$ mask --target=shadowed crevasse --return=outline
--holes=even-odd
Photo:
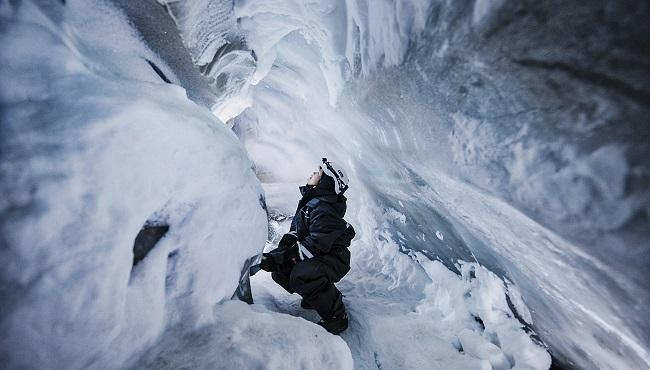
[[[136,237],[133,248],[133,266],[135,266],[146,257],[146,256],[165,235],[169,230],[169,225],[156,223],[146,222]]]

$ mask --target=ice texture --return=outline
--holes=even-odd
[[[502,0],[319,0],[158,1],[175,21],[184,47],[165,21],[156,26],[160,11],[144,13],[125,0],[116,0],[118,11],[105,1],[1,2],[2,189],[2,287],[2,359],[26,367],[201,367],[281,367],[318,368],[324,366],[347,368],[547,368],[552,365],[570,368],[636,369],[650,367],[648,264],[648,157],[649,73],[647,59],[650,8],[641,1],[525,2]],[[324,156],[343,165],[351,178],[347,219],[357,229],[351,273],[340,283],[352,322],[339,341],[311,323],[317,319],[260,272],[252,281],[257,306],[228,301],[246,259],[273,245],[286,229],[298,197],[297,189]],[[170,232],[133,271],[130,265],[132,241],[145,220],[171,223]],[[267,194],[271,237],[263,242],[267,229],[260,189],[246,154]],[[213,115],[231,127],[246,151]],[[187,52],[205,80],[187,65]]]
[[[257,64],[256,56],[246,47],[246,41],[242,35],[242,31],[237,25],[237,20],[234,14],[233,2],[229,0],[203,0],[197,1],[175,0],[158,0],[175,22],[182,37],[195,64],[206,77],[206,82],[210,85],[215,98],[207,104],[219,118],[225,122],[238,115],[246,108],[251,105],[248,89],[253,80]]]
[[[201,327],[197,330],[188,331],[184,329],[172,328],[163,336],[162,340],[145,353],[142,357],[130,366],[134,369],[178,369],[182,368],[203,369],[331,369],[350,370],[354,368],[350,350],[343,340],[336,336],[332,336],[319,326],[307,322],[301,318],[277,313],[273,306],[271,311],[260,305],[249,306],[242,301],[227,301],[217,306],[214,313],[215,319],[213,323]]]
[[[588,368],[634,368],[650,366],[648,315],[648,214],[647,159],[648,72],[642,45],[647,45],[648,28],[643,20],[649,9],[638,2],[622,4],[606,1],[577,4],[548,1],[533,3],[502,1],[417,2],[413,1],[325,1],[306,4],[287,1],[245,1],[234,4],[248,44],[260,57],[260,72],[249,92],[253,104],[233,120],[233,128],[248,149],[262,183],[302,182],[322,155],[348,166],[354,182],[348,193],[352,203],[363,195],[369,196],[382,211],[398,210],[406,219],[394,218],[386,231],[405,253],[420,252],[454,270],[458,260],[477,262],[513,283],[521,294],[510,299],[513,305],[521,305],[521,321],[530,321],[560,365]]]
[[[339,284],[351,321],[350,328],[340,336],[349,346],[356,369],[396,368],[422,369],[433,368],[456,369],[548,369],[551,359],[545,348],[529,337],[507,303],[507,289],[503,279],[476,263],[462,263],[459,274],[454,273],[438,261],[418,252],[408,255],[400,251],[399,237],[390,235],[393,223],[402,221],[392,212],[385,212],[369,198],[363,196],[350,204],[355,205],[346,218],[354,224],[360,236],[353,241],[351,271]],[[289,294],[271,280],[267,274],[256,274],[251,282],[256,304],[313,321],[318,317],[314,311],[300,309],[300,296]],[[284,215],[297,201],[298,193],[291,183],[264,183],[266,194],[274,194],[267,199],[271,215]],[[270,237],[269,249],[289,228],[291,219],[275,216],[276,224]]]
[[[2,232],[1,266],[2,302],[0,353],[3,368],[115,368],[155,340],[169,324],[182,321],[190,327],[213,320],[213,304],[232,297],[245,260],[258,254],[265,244],[266,222],[262,190],[251,169],[252,165],[236,136],[207,109],[188,100],[185,89],[162,81],[146,60],[153,61],[173,83],[178,81],[173,71],[146,46],[118,9],[105,2],[81,0],[57,4],[26,2],[1,3],[0,99],[2,110],[0,223]],[[147,219],[168,223],[170,231],[139,264],[132,268],[134,239]]]

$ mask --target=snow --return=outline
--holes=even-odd
[[[517,277],[518,285],[531,284],[531,280],[543,288],[539,295],[528,294],[525,301],[543,300],[547,308],[543,315],[536,315],[535,324],[560,333],[556,338],[567,346],[572,342],[582,343],[585,348],[608,348],[615,345],[603,343],[626,343],[625,352],[646,362],[649,358],[647,350],[638,344],[639,340],[628,327],[623,325],[615,327],[607,323],[607,318],[615,317],[619,308],[614,297],[609,296],[607,290],[592,290],[590,282],[603,275],[617,276],[615,271],[535,222],[506,203],[479,191],[473,190],[437,173],[433,173],[420,167],[420,172],[437,192],[439,199],[446,199],[443,206],[455,218],[462,219],[466,227],[489,241],[498,254],[500,264],[507,266],[510,274]],[[531,322],[532,316],[520,291],[509,285],[508,294],[518,314],[527,322]],[[596,363],[622,364],[619,354],[608,351],[594,351],[589,353]],[[590,269],[583,270],[572,267],[573,262],[589,265]],[[598,325],[585,325],[586,319],[598,323]]]
[[[270,310],[260,305],[251,305],[238,301],[228,301],[216,306],[214,311],[215,321],[210,324],[185,334],[186,330],[173,328],[163,336],[162,340],[131,366],[135,369],[185,368],[198,369],[233,369],[238,368],[257,369],[354,369],[349,349],[343,340],[326,332],[323,328],[314,324],[308,324],[302,319],[289,315],[276,313],[274,307]]]
[[[324,156],[346,164],[355,183],[346,194],[350,200],[349,212],[358,216],[363,208],[375,216],[380,209],[392,216],[396,208],[404,217],[379,218],[383,221],[349,220],[360,234],[376,235],[381,246],[408,253],[415,250],[451,269],[456,261],[480,262],[515,284],[521,294],[512,293],[511,301],[522,320],[534,323],[544,337],[557,340],[554,347],[581,359],[580,350],[599,348],[599,353],[588,360],[603,366],[621,363],[615,342],[621,337],[640,342],[629,322],[614,333],[599,323],[605,316],[619,323],[627,321],[611,291],[598,289],[589,281],[598,281],[600,276],[610,276],[623,286],[630,286],[625,277],[549,229],[537,219],[521,213],[515,205],[523,203],[556,219],[584,220],[583,228],[606,226],[606,222],[595,224],[593,220],[629,220],[630,214],[641,204],[602,187],[609,175],[615,190],[627,173],[624,147],[616,143],[591,152],[578,152],[568,143],[530,135],[533,130],[525,121],[503,132],[480,116],[491,114],[492,96],[476,97],[478,108],[472,114],[463,109],[441,117],[410,101],[420,98],[419,104],[426,104],[435,91],[423,99],[414,93],[428,94],[417,76],[431,73],[420,58],[421,68],[397,67],[386,72],[386,76],[370,76],[339,92],[335,108],[332,103],[332,84],[320,65],[331,59],[327,49],[309,32],[328,35],[327,22],[310,23],[304,28],[305,19],[314,20],[316,9],[297,9],[288,3],[272,8],[263,1],[237,10],[255,25],[245,32],[254,48],[274,50],[272,68],[264,70],[264,77],[251,91],[253,104],[233,125],[254,163],[262,184],[274,184],[266,193],[282,192],[282,182],[292,191]],[[361,21],[349,22],[345,56],[353,72],[357,53],[365,74],[383,64],[397,63],[401,37],[390,33],[397,30],[384,2],[377,2],[372,16],[359,11],[359,19],[380,20],[383,27],[369,39],[366,28],[354,30]],[[530,353],[531,361],[542,367],[546,362],[525,349],[515,350],[526,336],[522,328],[501,350],[524,358]],[[399,260],[383,253],[368,256],[366,263],[375,264],[378,270],[395,268]],[[598,319],[584,315],[577,305],[598,307]],[[475,74],[490,66],[476,57],[469,66]],[[631,344],[625,350],[636,361],[647,356]],[[440,44],[442,59],[456,48],[451,41]],[[297,32],[282,31],[282,38],[266,29],[272,25],[279,32],[284,26]],[[381,289],[371,284],[366,290],[375,295]],[[601,171],[595,163],[617,170]],[[393,281],[386,284],[386,290],[400,285]],[[368,54],[386,47],[389,53]],[[348,7],[348,15],[355,17],[355,7]],[[416,27],[407,39],[417,38]],[[279,232],[279,223],[273,223],[273,232]],[[360,46],[353,46],[356,31]],[[278,206],[291,213],[291,205]],[[602,153],[609,153],[608,160],[602,160]],[[479,75],[487,82],[493,77]],[[360,358],[351,347],[356,362]],[[285,16],[293,9],[295,17]],[[412,94],[402,96],[408,87]],[[602,210],[620,210],[611,214]],[[580,204],[591,204],[588,210]],[[375,361],[364,357],[364,363]]]
[[[159,0],[173,18],[195,64],[200,67],[216,98],[209,108],[190,102],[180,71],[140,35],[127,17],[105,0],[67,0],[64,4],[26,1],[0,4],[2,138],[0,225],[7,247],[0,250],[2,293],[0,355],[9,367],[48,368],[348,368],[543,369],[551,367],[550,350],[585,367],[632,368],[650,365],[640,305],[645,293],[623,268],[642,258],[619,259],[623,238],[613,234],[648,211],[646,193],[630,195],[630,175],[648,173],[629,160],[636,152],[617,136],[580,147],[565,133],[572,129],[587,137],[618,119],[606,98],[589,106],[590,113],[580,112],[548,129],[541,111],[556,102],[516,99],[530,93],[501,61],[509,58],[476,54],[471,41],[504,6],[504,0],[477,0],[467,9],[426,0],[395,1]],[[274,245],[287,228],[299,197],[298,190],[323,156],[344,164],[352,180],[346,219],[358,233],[352,245],[352,271],[339,283],[351,320],[350,328],[337,338],[316,325],[316,313],[300,309],[299,298],[283,291],[263,271],[252,278],[254,306],[230,300],[246,261]],[[131,267],[133,240],[146,220],[169,223],[171,229],[139,265]],[[585,230],[612,244],[616,259],[608,261],[580,244]],[[154,63],[172,84],[165,84],[149,63]],[[537,340],[537,335],[552,344],[551,350]]]
[[[154,341],[172,323],[182,321],[191,326],[213,321],[212,305],[233,295],[244,261],[262,250],[266,233],[266,215],[262,206],[263,192],[251,168],[251,163],[236,137],[209,110],[188,100],[184,88],[162,82],[144,59],[154,60],[163,70],[168,68],[139,39],[118,11],[103,1],[67,1],[65,7],[46,7],[27,2],[2,6],[1,98],[3,127],[1,172],[3,197],[0,206],[4,244],[1,252],[3,299],[9,305],[3,308],[1,349],[4,366],[15,368],[115,368]],[[170,231],[132,271],[133,240],[144,223],[153,216],[170,224]]]
[[[389,237],[386,229],[390,224],[375,220],[394,220],[396,212],[382,212],[364,199],[364,207],[354,211],[345,218],[354,225],[359,234],[351,246],[352,270],[338,285],[343,294],[351,321],[350,328],[340,336],[349,346],[356,369],[386,368],[513,369],[544,369],[550,367],[550,355],[525,333],[506,303],[506,286],[500,278],[476,263],[462,263],[462,275],[455,274],[438,261],[432,261],[420,252],[411,257],[399,252],[398,244]],[[271,310],[298,316],[310,321],[315,321],[319,318],[314,312],[300,309],[300,296],[289,294],[271,280],[269,273],[259,272],[251,280],[255,303]],[[268,199],[270,212],[284,213],[296,200],[289,195],[298,191],[289,184],[276,184],[264,184],[266,194],[278,194]],[[285,218],[271,235],[271,241],[276,240],[289,228],[290,218]],[[272,242],[266,248],[274,248]],[[476,320],[481,319],[484,327]]]
[[[322,156],[347,164],[355,182],[346,195],[350,200],[347,221],[354,225],[358,235],[351,248],[353,261],[351,273],[339,284],[351,317],[351,326],[342,336],[350,348],[355,368],[486,368],[490,367],[490,361],[501,366],[519,364],[524,368],[549,368],[551,356],[532,340],[507,306],[505,285],[495,274],[481,273],[481,278],[492,283],[478,284],[468,277],[458,276],[438,262],[433,262],[422,254],[415,260],[400,251],[419,249],[404,239],[410,237],[394,230],[400,224],[407,233],[422,224],[421,244],[440,243],[444,237],[448,249],[461,248],[443,220],[437,230],[420,218],[411,219],[405,211],[414,203],[392,179],[405,179],[383,145],[406,149],[398,131],[381,131],[366,114],[353,109],[333,108],[332,96],[339,98],[340,91],[332,88],[332,75],[324,72],[322,66],[331,63],[328,53],[340,50],[327,20],[337,12],[336,6],[305,8],[294,3],[255,1],[235,5],[235,13],[243,18],[242,24],[251,46],[261,58],[260,81],[250,90],[253,103],[243,114],[234,119],[233,128],[244,144],[256,167],[256,172],[264,185],[271,216],[271,237],[266,248],[272,248],[287,227],[299,197],[296,186],[303,184]],[[298,297],[287,294],[263,272],[252,277],[253,296],[256,303],[270,310],[302,317],[313,322],[317,320],[314,314],[300,309]],[[381,63],[399,63],[405,50],[403,42],[418,32],[417,24],[401,37],[397,26],[395,35],[376,33],[362,47],[368,72]],[[359,22],[376,22],[383,17],[382,25],[395,19],[390,6],[383,3],[372,10],[383,14],[359,15]],[[395,203],[382,204],[383,197],[373,192],[375,187],[387,190]],[[474,344],[472,355],[462,352],[459,335]],[[486,330],[482,330],[473,316],[486,315]],[[466,299],[465,294],[474,288],[480,298]],[[476,332],[482,340],[463,334],[463,329]],[[499,362],[499,352],[492,347],[497,347],[510,362]],[[422,267],[429,262],[436,264],[431,273]],[[358,5],[349,3],[347,13],[352,15]],[[273,59],[273,66],[269,69],[263,55]],[[392,117],[398,117],[403,113],[394,109]],[[444,304],[453,298],[455,305]],[[496,337],[504,343],[493,344]],[[348,32],[356,27],[348,23]],[[436,284],[442,278],[446,284]]]

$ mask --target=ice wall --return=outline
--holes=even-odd
[[[231,294],[245,259],[258,252],[267,229],[258,186],[243,149],[212,113],[232,127],[255,163],[256,175],[271,189],[302,183],[322,154],[347,166],[353,180],[348,214],[366,248],[352,249],[353,263],[417,291],[427,275],[430,300],[416,314],[451,310],[438,302],[437,283],[457,281],[435,259],[471,282],[470,264],[491,277],[485,267],[504,279],[509,304],[500,300],[504,286],[493,279],[496,297],[458,295],[459,300],[499,303],[501,317],[512,310],[541,336],[560,366],[583,368],[644,368],[650,366],[648,314],[648,128],[648,6],[640,1],[594,1],[582,4],[551,1],[320,0],[162,1],[112,1],[64,1],[0,2],[2,137],[0,224],[2,228],[0,354],[3,365],[64,368],[115,367],[158,339],[165,327],[182,321],[192,325],[212,320],[211,306]],[[170,231],[135,269],[131,266],[133,239],[146,220],[170,224]],[[159,358],[183,365],[184,342],[165,337],[145,362],[155,368]],[[222,329],[241,317],[261,318],[254,309],[240,311],[235,304],[222,307],[223,317],[206,327]],[[534,347],[545,365],[544,354],[518,326],[512,329],[525,345],[504,352]],[[449,342],[479,343],[473,333],[450,333]],[[223,339],[207,329],[196,340],[218,344]],[[301,324],[300,320],[273,320],[278,328]],[[218,357],[196,349],[207,360],[203,365],[220,363]],[[164,8],[172,16],[178,31],[159,16]],[[340,341],[331,339],[332,349],[345,350]],[[422,281],[411,285],[406,269]],[[167,354],[167,345],[179,351],[179,357]],[[213,113],[190,102],[187,98],[212,108]],[[428,316],[427,328],[440,325]],[[457,329],[472,322],[451,322]],[[347,354],[337,359],[350,367]],[[383,341],[360,337],[359,343]],[[188,63],[198,65],[203,78]],[[250,357],[263,364],[267,357]]]
[[[463,2],[450,7],[436,5],[430,16],[435,20],[419,42],[428,47],[415,47],[404,65],[367,79],[351,94],[362,107],[388,141],[380,151],[389,152],[415,172],[399,171],[413,182],[421,178],[432,188],[425,191],[455,218],[454,226],[476,257],[483,264],[517,282],[540,333],[557,357],[583,368],[646,368],[649,362],[648,311],[644,302],[648,300],[648,190],[647,183],[648,129],[645,123],[649,107],[647,57],[648,34],[642,20],[649,8],[638,2],[605,2],[576,5],[552,2],[516,4],[496,1],[482,17],[476,16],[482,2]],[[436,255],[446,255],[443,245],[433,248]],[[446,175],[472,186],[468,188],[447,179]],[[495,197],[489,200],[480,192]],[[401,144],[399,151],[389,149]]]
[[[118,368],[133,354],[145,349],[169,326],[180,322],[189,327],[212,321],[214,304],[233,295],[245,260],[259,253],[266,237],[266,215],[262,190],[239,140],[208,109],[192,102],[179,84],[192,78],[181,73],[195,69],[173,68],[148,48],[120,10],[104,1],[0,2],[0,97],[2,132],[0,139],[0,188],[3,195],[0,201],[0,301],[0,362],[2,368]],[[169,233],[136,265],[132,267],[134,239],[146,220],[170,225]],[[178,38],[177,51],[187,53]]]
[[[561,365],[585,368],[636,368],[650,366],[648,327],[648,212],[647,162],[648,68],[647,5],[638,1],[601,1],[578,4],[555,1],[533,2],[495,1],[302,1],[235,1],[232,10],[248,46],[256,56],[256,69],[245,92],[248,108],[231,121],[257,166],[258,176],[265,182],[299,182],[323,153],[347,165],[358,183],[350,189],[351,214],[374,213],[378,218],[394,209],[403,215],[383,230],[407,252],[414,249],[455,269],[456,260],[476,260],[519,287],[523,294],[510,300],[527,303],[531,316],[521,313],[545,341]]]

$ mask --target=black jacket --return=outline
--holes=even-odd
[[[302,197],[292,221],[291,231],[296,233],[299,242],[315,256],[336,253],[336,249],[349,247],[351,241],[355,235],[354,228],[343,219],[346,211],[346,198],[327,190],[316,187],[312,188],[301,187]],[[314,199],[319,201],[309,202]]]

